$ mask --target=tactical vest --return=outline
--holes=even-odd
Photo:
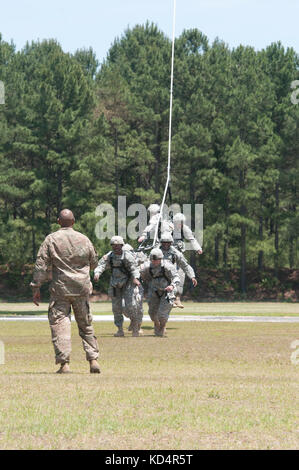
[[[150,274],[153,279],[164,278],[170,283],[171,283],[171,281],[168,277],[165,272],[165,267],[163,266],[161,266],[161,272],[154,276],[152,267],[150,265],[149,270]]]
[[[125,274],[129,277],[131,276],[131,272],[125,267],[123,256],[124,258],[124,253],[122,253],[122,257],[116,261],[121,261],[121,265],[119,266],[115,266],[113,262],[114,258],[113,256],[113,252],[110,252],[109,256],[108,254],[108,260],[112,271],[115,269],[119,269],[121,272]]]
[[[175,253],[171,253],[171,258],[163,258],[165,259],[173,264],[177,263],[176,262],[176,257]],[[163,253],[163,250],[162,251]],[[164,253],[163,254],[164,256]]]
[[[184,231],[183,226],[181,226],[180,233],[180,237],[175,240],[177,240],[184,241],[185,239],[184,235]],[[178,232],[174,230],[173,229],[173,234]]]

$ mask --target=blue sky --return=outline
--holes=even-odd
[[[148,20],[154,22],[168,37],[172,36],[172,20],[173,0],[26,0],[0,0],[0,31],[5,41],[13,40],[18,50],[22,48],[27,41],[49,38],[56,38],[66,52],[73,52],[79,48],[93,48],[100,62],[105,58],[110,46],[116,37],[121,37],[127,27],[144,23]],[[231,47],[235,47],[240,44],[249,45],[261,50],[272,42],[280,40],[285,47],[292,46],[299,54],[299,0],[176,0],[176,36],[180,35],[184,29],[197,28],[207,35],[211,43],[217,36]]]

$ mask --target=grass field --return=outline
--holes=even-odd
[[[265,302],[224,302],[206,303],[184,302],[185,309],[172,309],[171,315],[193,314],[194,315],[240,315],[249,316],[253,315],[260,316],[299,316],[299,303]],[[29,315],[40,314],[46,314],[48,309],[48,303],[41,303],[39,307],[35,306],[31,301],[24,303],[0,303],[0,315],[19,315],[24,314]],[[90,304],[93,315],[102,314],[112,314],[111,302],[98,302]],[[145,301],[144,306],[144,312],[147,313],[147,304]]]
[[[297,449],[299,440],[298,429],[298,365],[291,362],[291,343],[299,338],[299,324],[247,323],[209,323],[187,322],[168,323],[168,338],[155,338],[151,323],[144,324],[144,337],[113,338],[114,324],[105,322],[94,324],[100,346],[102,374],[90,376],[75,323],[72,327],[73,349],[71,366],[73,373],[68,375],[56,375],[48,322],[0,322],[0,339],[5,343],[6,363],[0,366],[0,449],[213,449]]]

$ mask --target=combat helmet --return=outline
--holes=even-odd
[[[159,213],[160,209],[160,206],[157,204],[152,204],[148,207],[148,211],[149,211],[151,215],[155,215]]]
[[[173,218],[173,222],[178,222],[185,223],[186,219],[185,215],[182,213],[176,213]]]
[[[120,236],[113,236],[110,241],[110,245],[116,244],[123,245],[124,245],[124,241],[122,237]]]
[[[169,232],[163,232],[161,236],[160,241],[161,243],[166,242],[172,243],[173,242],[173,238],[171,233]]]
[[[150,260],[154,260],[163,259],[163,253],[161,249],[157,248],[153,248],[150,253]]]

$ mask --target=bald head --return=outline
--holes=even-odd
[[[73,213],[68,209],[64,209],[59,213],[58,222],[61,226],[62,227],[70,227],[74,224],[75,220]]]

